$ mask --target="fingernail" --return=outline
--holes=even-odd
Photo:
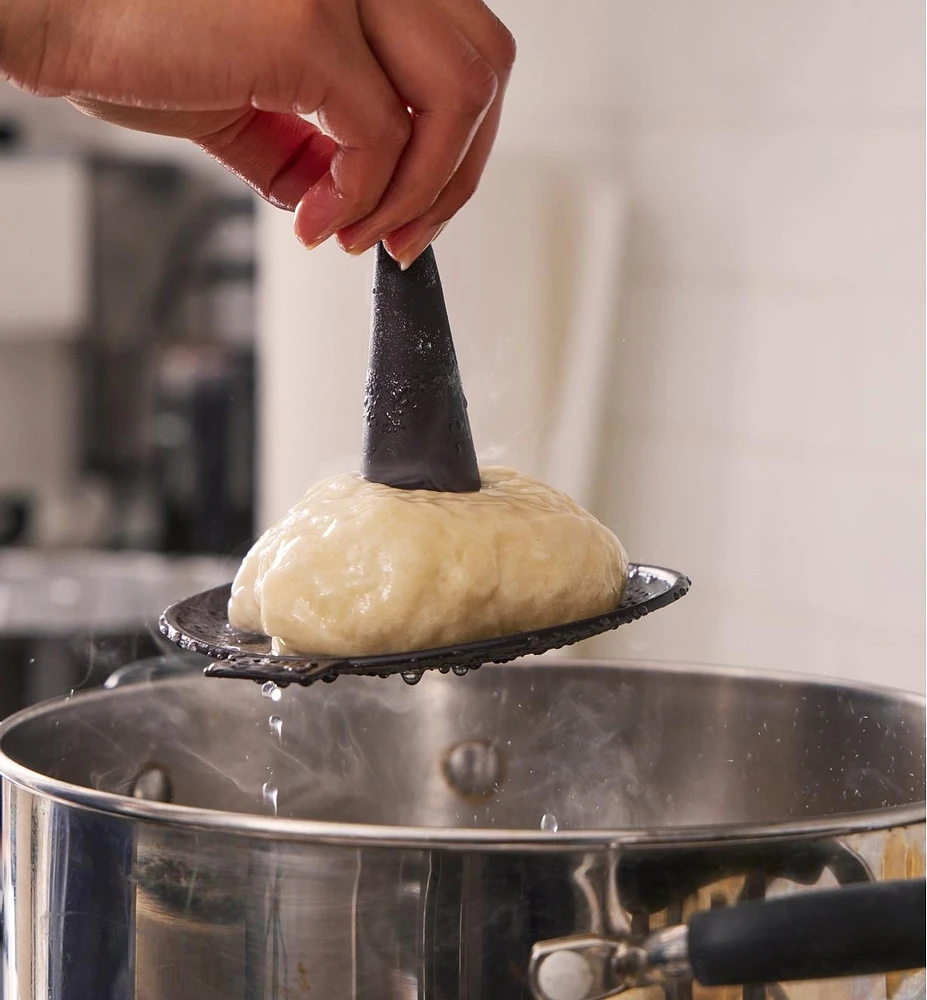
[[[384,246],[390,254],[399,264],[402,271],[407,270],[421,254],[440,234],[446,224],[442,224],[427,229],[417,236],[410,240],[405,240],[398,246],[391,239],[384,240]]]
[[[337,228],[338,216],[342,209],[341,198],[331,189],[330,177],[321,181],[303,197],[297,206],[294,221],[294,228],[298,239],[309,249],[314,249],[329,238]]]
[[[342,250],[352,256],[360,256],[371,247],[366,244],[357,244],[346,241],[341,233],[336,233],[335,238]]]
[[[318,239],[311,241],[304,240],[297,231],[297,237],[299,238],[305,249],[310,250],[310,251],[315,249],[326,241],[331,235],[330,233]]]
[[[377,232],[363,231],[354,226],[349,226],[336,234],[339,244],[345,252],[355,255],[359,255],[365,252],[379,242],[380,236]]]

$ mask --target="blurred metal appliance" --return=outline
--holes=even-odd
[[[180,552],[223,552],[251,537],[253,520],[254,328],[254,201],[237,182],[202,175],[177,163],[68,152],[42,157],[23,144],[0,158],[0,189],[11,210],[9,237],[0,248],[0,350],[6,371],[4,419],[8,422],[0,487],[0,537],[2,543],[147,549]],[[185,359],[186,377],[177,381],[178,354]],[[28,431],[13,420],[32,420]]]
[[[82,345],[84,401],[83,467],[89,473],[105,477],[115,494],[115,510],[127,513],[116,524],[110,544],[182,553],[227,552],[251,538],[253,529],[254,325],[254,208],[251,196],[217,189],[213,183],[175,165],[98,158],[93,161],[94,287],[91,322]]]
[[[282,691],[191,676],[128,684],[27,711],[0,728],[3,817],[4,980],[8,999],[248,1000],[311,997],[363,1000],[587,1000],[622,994],[645,999],[912,1000],[924,990],[923,972],[866,976],[892,946],[879,919],[860,920],[854,886],[923,891],[925,761],[923,699],[888,690],[744,671],[666,665],[583,663],[542,658],[482,670],[465,678],[430,674],[416,687],[346,676],[330,687]],[[697,922],[721,914],[752,930],[720,962],[741,986],[712,991],[693,982],[684,945],[695,951]],[[768,941],[740,905],[764,900],[801,904],[803,931],[786,920]],[[840,980],[750,986],[752,978],[816,967],[856,975]],[[827,919],[807,924],[807,911],[828,903],[824,888],[840,891]],[[923,932],[923,908],[912,919],[915,945]],[[826,948],[842,953],[827,967],[820,958]]]
[[[205,583],[226,580],[230,570],[225,560],[214,557],[171,558],[151,553],[124,552],[112,553],[87,551],[47,552],[25,549],[0,549],[0,718],[31,704],[75,690],[102,684],[114,670],[129,661],[157,653],[163,644],[157,632],[157,618],[166,601],[182,596]]]

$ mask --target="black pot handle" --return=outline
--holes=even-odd
[[[877,974],[924,967],[925,956],[925,879],[917,879],[855,885],[843,888],[762,900],[695,914],[688,923],[688,957],[695,979],[703,986],[737,985]]]

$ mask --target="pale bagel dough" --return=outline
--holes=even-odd
[[[627,579],[627,555],[615,535],[565,494],[517,472],[499,466],[481,469],[482,489],[475,493],[450,493],[396,489],[367,481],[356,474],[341,475],[316,483],[279,523],[267,531],[253,546],[236,575],[229,604],[229,621],[236,628],[272,635],[279,651],[326,655],[372,655],[437,647],[556,625],[597,615],[617,608]]]

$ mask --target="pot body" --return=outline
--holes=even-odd
[[[707,907],[838,884],[922,875],[924,867],[922,704],[873,691],[721,672],[546,663],[483,670],[471,678],[429,677],[411,691],[398,682],[351,679],[269,700],[255,687],[184,677],[88,695],[30,712],[3,727],[4,996],[21,1000],[261,1000],[323,997],[342,1000],[529,1000],[527,971],[532,944],[554,938],[594,934],[633,940]],[[923,994],[923,973],[707,991],[688,981],[634,988],[628,996],[663,997],[910,999]],[[599,996],[606,987],[592,978],[579,996]]]

